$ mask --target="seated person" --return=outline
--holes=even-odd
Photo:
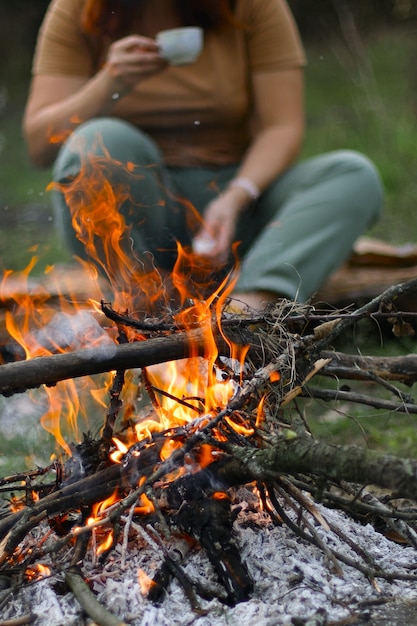
[[[367,157],[350,150],[340,150],[297,162],[304,134],[303,87],[304,52],[295,22],[284,0],[52,0],[40,31],[33,66],[33,76],[24,119],[24,132],[31,157],[37,166],[53,166],[55,186],[53,201],[61,231],[78,256],[90,254],[84,220],[89,219],[96,238],[120,238],[114,224],[102,211],[100,221],[88,202],[88,172],[104,168],[101,193],[114,193],[116,209],[125,222],[126,251],[140,260],[150,256],[158,269],[171,271],[177,257],[177,245],[190,246],[213,267],[231,267],[238,257],[239,273],[231,296],[246,306],[259,309],[281,297],[307,301],[350,254],[354,242],[380,214],[383,189],[377,171]],[[203,49],[194,62],[175,66],[164,57],[156,37],[161,30],[197,25],[203,29]],[[100,253],[104,267],[110,263],[102,246]]]

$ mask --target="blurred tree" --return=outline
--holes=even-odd
[[[50,0],[16,0],[12,2],[5,0],[0,0],[0,41],[0,57],[3,61],[0,67],[0,80],[8,79],[8,83],[22,74],[27,72],[29,68],[38,30]]]
[[[304,38],[322,38],[323,34],[339,30],[341,17],[348,12],[352,15],[360,31],[366,33],[373,29],[383,26],[392,25],[408,20],[417,20],[417,0],[288,0]]]
[[[324,30],[338,28],[338,5],[344,4],[353,14],[359,28],[364,31],[383,25],[397,23],[404,20],[417,19],[417,0],[288,0],[303,33],[306,37],[322,36]],[[33,45],[38,28],[50,0],[0,0],[0,8],[3,17],[0,22],[1,50],[4,46],[4,36],[8,39],[14,36],[15,32],[11,26],[16,26],[20,32],[24,32],[26,45]]]

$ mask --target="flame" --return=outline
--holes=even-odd
[[[259,428],[261,424],[264,420],[265,415],[264,414],[264,405],[266,396],[263,396],[260,401],[257,408],[256,425],[257,428]]]
[[[14,513],[19,511],[25,508],[25,503],[23,499],[21,498],[16,497],[15,495],[11,495],[10,500],[10,510]],[[22,482],[23,486],[24,482]]]
[[[95,551],[96,555],[100,555],[110,549],[114,541],[114,534],[113,529],[99,531],[98,526],[109,510],[113,505],[117,503],[119,499],[118,494],[118,488],[116,488],[112,495],[100,502],[93,505],[91,515],[86,521],[87,526],[93,527],[93,544],[95,545],[100,537],[101,541]]]
[[[198,286],[192,284],[191,289],[197,290],[191,305],[182,309],[175,317],[178,325],[190,331],[189,338],[190,357],[185,359],[160,366],[153,366],[148,369],[149,378],[154,387],[167,389],[168,395],[161,396],[160,429],[166,428],[192,422],[198,413],[213,414],[220,407],[224,407],[236,391],[236,383],[230,379],[222,381],[217,378],[217,369],[218,350],[215,337],[216,330],[222,334],[221,323],[221,316],[225,301],[233,288],[236,278],[228,275],[210,296],[204,298],[203,290],[198,291]],[[172,280],[180,294],[183,304],[190,299],[190,281],[184,279],[184,268],[189,262],[189,255],[179,244],[178,249],[178,259],[173,271]],[[243,364],[248,347],[239,348],[224,337],[229,345],[233,357]],[[202,348],[193,338],[192,330],[198,326],[203,338],[203,356],[199,356]],[[186,401],[186,404],[180,403],[178,399]]]
[[[95,522],[106,514],[108,509],[114,505],[118,500],[118,490],[117,486],[112,495],[100,502],[93,505],[92,510],[92,515],[88,519],[87,524],[90,525],[94,524]]]
[[[177,441],[170,439],[169,439],[164,442],[160,452],[160,457],[162,461],[163,461],[170,457],[173,452],[177,449],[181,447],[181,443]]]
[[[28,580],[32,582],[36,580],[40,580],[47,577],[51,575],[51,569],[47,566],[39,563],[26,568],[25,575]]]
[[[213,462],[213,460],[215,455],[212,446],[211,446],[207,444],[203,444],[200,446],[199,455],[199,464],[201,468],[202,469],[203,469]]]
[[[151,588],[157,584],[147,575],[145,571],[139,568],[138,571],[138,580],[141,592],[143,596],[147,596]]]
[[[147,494],[141,494],[140,499],[140,505],[136,506],[135,509],[135,513],[139,515],[147,515],[152,513],[156,510],[153,504],[146,495]]]
[[[34,256],[27,267],[20,272],[5,271],[0,287],[0,300],[8,304],[5,319],[6,328],[10,337],[22,347],[26,360],[102,344],[106,342],[113,344],[113,340],[102,326],[98,317],[96,301],[92,300],[79,304],[76,297],[71,295],[72,289],[70,284],[66,284],[65,277],[60,276],[59,285],[55,284],[54,270],[48,267],[45,272],[48,276],[47,282],[40,279],[36,282],[28,278],[38,260]],[[28,393],[34,405],[48,405],[41,420],[42,426],[54,436],[56,443],[69,455],[70,451],[67,441],[68,436],[79,441],[82,423],[87,426],[89,422],[85,405],[80,402],[80,398],[85,398],[86,394],[94,393],[94,388],[103,386],[98,377],[60,382],[52,388],[43,387],[46,398],[35,392]],[[97,281],[97,274],[84,274],[84,282],[91,287],[91,291],[96,293],[100,291]]]
[[[259,490],[259,489],[255,482],[252,486],[253,491],[254,495],[256,495],[258,499],[258,505],[261,511],[263,511],[265,510],[264,501]]]
[[[99,555],[105,552],[110,549],[113,544],[114,540],[114,534],[112,530],[110,530],[107,535],[107,536],[102,543],[98,546],[96,550],[96,554]]]
[[[227,416],[225,420],[237,433],[245,437],[248,437],[254,434],[254,429],[251,425],[247,425],[244,421],[241,421],[241,423],[237,423],[236,420],[231,418]]]
[[[118,449],[113,451],[110,455],[111,460],[115,463],[121,463],[124,455],[128,452],[128,447],[121,441],[117,437],[113,437],[113,442],[116,446],[117,448]]]
[[[110,157],[105,147],[101,146],[104,156],[90,156],[82,163],[80,172],[72,182],[63,184],[51,183],[48,188],[61,191],[71,212],[72,224],[75,235],[83,245],[86,253],[91,261],[108,277],[115,300],[114,308],[134,310],[139,304],[144,295],[148,304],[158,300],[163,290],[161,275],[151,262],[136,258],[132,249],[129,234],[129,229],[120,210],[123,204],[130,200],[134,205],[134,200],[130,196],[130,186],[132,178],[140,180],[143,176],[134,164],[112,161],[112,169],[117,169],[120,182],[112,186],[109,180],[108,164]]]

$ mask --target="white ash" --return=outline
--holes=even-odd
[[[417,582],[407,581],[389,582],[378,577],[375,586],[356,569],[342,564],[343,577],[336,575],[333,566],[319,548],[301,539],[285,526],[274,526],[265,512],[254,510],[252,493],[242,488],[243,499],[240,504],[242,508],[235,523],[235,538],[254,583],[254,591],[250,599],[233,607],[224,606],[218,600],[206,601],[198,598],[199,606],[208,612],[201,616],[194,611],[177,581],[171,581],[162,605],[154,606],[141,593],[138,578],[139,568],[152,578],[162,560],[162,554],[143,539],[143,533],[131,532],[126,554],[121,541],[102,567],[92,562],[90,552],[84,561],[82,570],[84,577],[90,581],[98,599],[110,612],[131,626],[234,626],[273,626],[297,623],[312,617],[311,624],[328,624],[357,616],[365,623],[373,603],[417,600]],[[27,585],[3,605],[1,616],[4,620],[17,618],[31,611],[36,617],[33,624],[37,626],[79,626],[89,624],[72,593],[60,594],[56,584],[61,580],[58,574],[31,585]],[[361,525],[342,512],[316,505],[327,521],[341,529],[354,543],[368,552],[377,563],[388,571],[400,571],[407,574],[416,570],[416,550],[392,542],[374,530],[371,525]],[[182,564],[189,577],[211,589],[219,587],[211,566],[202,550],[193,549]],[[333,549],[358,561],[357,555],[335,533],[316,526],[321,538]]]

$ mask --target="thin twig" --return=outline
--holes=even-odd
[[[31,614],[27,614],[15,619],[6,620],[4,621],[0,621],[0,626],[24,626],[28,624],[32,624],[37,618],[34,614],[30,613]]]
[[[303,387],[299,395],[306,397],[324,400],[327,401],[332,400],[336,400],[340,402],[351,402],[371,406],[377,409],[381,409],[389,411],[400,412],[410,414],[417,414],[417,404],[410,404],[403,402],[397,402],[388,400],[384,400],[376,397],[349,391],[322,389],[315,387]]]
[[[78,571],[74,569],[65,571],[65,580],[67,584],[83,609],[99,626],[128,626],[126,623],[116,617],[111,613],[102,605],[98,601]]]

